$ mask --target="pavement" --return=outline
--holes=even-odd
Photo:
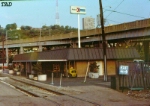
[[[41,82],[42,83],[49,84],[55,86],[59,86],[66,87],[70,86],[68,87],[82,86],[95,85],[100,86],[104,86],[110,88],[110,84],[111,84],[109,80],[106,82],[103,81],[103,77],[97,78],[88,78],[87,76],[86,81],[84,77],[78,78],[65,78],[67,77],[60,79],[62,78],[53,78],[53,81],[52,78],[48,78],[47,81]]]
[[[68,87],[68,86],[72,87],[77,86],[84,86],[93,85],[102,86],[110,88],[111,87],[110,83],[111,85],[110,81],[110,77],[109,76],[107,81],[104,81],[104,77],[102,76],[98,77],[100,78],[96,78],[82,77],[72,78],[64,77],[60,78],[60,77],[55,78],[47,77],[47,80],[45,81],[36,81],[38,82],[39,82],[52,85],[55,86]],[[16,76],[18,75],[11,75],[11,76],[21,77],[29,79],[29,78],[24,75]],[[4,73],[5,75],[9,75],[11,74],[8,74],[8,70],[5,70]],[[33,80],[35,81],[37,80]]]
[[[122,93],[117,91],[110,88],[110,79],[109,77],[107,82],[104,82],[103,77],[101,77],[97,79],[86,78],[86,82],[84,77],[80,78],[54,78],[52,81],[52,78],[48,78],[47,81],[38,81],[30,80],[24,76],[19,76],[9,75],[17,79],[24,80],[28,80],[35,84],[48,88],[52,88],[60,92],[64,92],[69,95],[72,95],[77,98],[81,98],[86,100],[89,101],[99,104],[99,106],[150,106],[150,101],[148,100],[138,100],[130,97]],[[7,86],[2,86],[4,85],[0,83],[0,88],[2,92],[0,92],[0,106],[58,106],[52,102],[46,100],[41,98],[36,98],[28,97],[19,93],[16,93],[16,91],[12,90],[9,88],[4,88]],[[76,99],[71,99],[66,96],[54,96],[56,97],[51,97],[52,100],[62,104],[62,106],[94,106],[89,103],[85,102],[81,100],[80,101]],[[11,92],[11,94],[7,93],[10,92]]]

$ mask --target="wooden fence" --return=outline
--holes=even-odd
[[[116,65],[117,67],[116,66],[117,70],[116,80],[117,84],[116,82],[116,87],[117,89],[124,88],[128,88],[132,90],[145,89],[150,88],[150,63],[142,62],[126,62],[118,61]],[[128,74],[123,75],[119,74],[120,69],[118,68],[121,66],[128,66]]]

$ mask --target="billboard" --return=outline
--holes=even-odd
[[[71,6],[70,8],[70,12],[73,14],[86,14],[86,8],[85,7],[77,6]]]

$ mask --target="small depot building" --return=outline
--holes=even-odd
[[[53,50],[41,52],[35,52],[31,53],[19,54],[14,57],[13,64],[18,64],[20,63],[24,65],[24,73],[27,75],[31,73],[32,71],[32,67],[33,63],[41,62],[42,64],[42,71],[48,75],[49,77],[53,71],[58,73],[63,72],[65,76],[66,74],[67,76],[69,68],[72,67],[76,70],[78,77],[84,77],[88,68],[88,62],[91,62],[96,61],[99,66],[99,68],[98,72],[100,76],[103,76],[104,74],[104,69],[103,53],[103,49],[101,48],[66,48],[68,49],[63,49]],[[141,58],[140,57],[140,56],[136,50],[135,48],[108,48],[106,49],[107,57],[107,74],[110,75],[116,75],[116,62],[121,60],[124,61],[133,61],[133,59]]]

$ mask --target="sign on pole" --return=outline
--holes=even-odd
[[[129,66],[124,65],[120,65],[119,68],[119,75],[128,75],[129,71]]]
[[[70,11],[72,14],[86,14],[86,8],[81,6],[71,6]]]
[[[80,43],[80,21],[79,14],[86,14],[86,8],[85,7],[77,6],[71,6],[70,9],[71,14],[78,14],[78,48],[82,47],[81,46]]]

